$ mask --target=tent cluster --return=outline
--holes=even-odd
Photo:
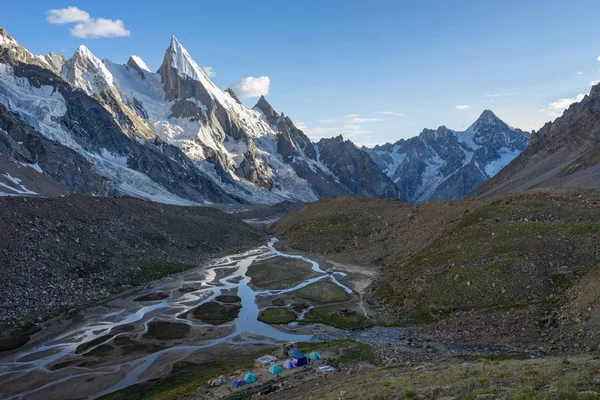
[[[290,358],[283,362],[282,366],[277,365],[275,362],[277,358],[270,355],[263,356],[256,360],[256,366],[261,367],[270,364],[268,368],[268,372],[274,375],[280,374],[285,369],[291,369],[308,365],[310,361],[316,361],[321,359],[319,352],[312,352],[307,356],[298,351],[292,352],[292,347],[285,350],[285,354],[289,351],[292,353]],[[243,379],[239,379],[234,382],[233,386],[237,388],[247,384],[256,382],[257,378],[252,372],[248,372]],[[293,349],[295,349],[294,345]]]
[[[291,358],[285,361],[282,366],[286,369],[291,369],[295,368],[309,364],[310,360],[315,361],[322,359],[321,358],[318,352],[311,352],[308,357],[301,353],[297,352],[291,356]]]

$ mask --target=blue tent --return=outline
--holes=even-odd
[[[308,361],[305,355],[301,353],[297,353],[292,356],[292,361],[296,366],[300,366],[307,365],[308,363]]]
[[[312,360],[317,361],[315,360],[320,360],[321,358],[320,354],[317,352],[312,352],[309,354],[309,358]]]
[[[244,380],[240,379],[239,379],[235,381],[233,385],[236,388],[240,387],[246,384]]]
[[[254,374],[250,372],[245,375],[244,380],[247,383],[253,383],[257,380]]]
[[[271,374],[278,374],[282,372],[282,370],[278,365],[274,364],[270,366],[268,370]]]

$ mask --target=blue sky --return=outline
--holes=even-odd
[[[361,144],[383,143],[417,135],[424,127],[433,128],[442,125],[458,130],[466,128],[487,107],[511,125],[528,130],[537,129],[560,114],[570,100],[589,92],[590,82],[600,80],[600,26],[597,22],[600,6],[598,1],[472,1],[222,1],[218,2],[112,1],[28,1],[4,3],[0,17],[0,24],[30,51],[39,54],[55,51],[70,56],[79,44],[84,44],[99,57],[125,63],[130,54],[139,55],[153,71],[159,67],[173,33],[202,67],[211,66],[216,73],[212,81],[224,88],[246,77],[268,76],[270,83],[268,99],[275,109],[288,115],[313,138],[343,135]],[[74,37],[70,30],[75,24],[52,24],[47,21],[47,10],[73,6],[87,12],[93,21],[100,18],[122,21],[121,31],[128,30],[129,36],[110,38]],[[252,106],[258,98],[247,98],[244,102]]]

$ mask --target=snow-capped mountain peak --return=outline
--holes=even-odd
[[[74,53],[73,56],[64,63],[60,74],[62,78],[85,91],[90,95],[98,94],[105,90],[109,90],[113,88],[113,78],[111,73],[107,70],[102,61],[98,58],[84,45],[80,45]]]
[[[493,111],[489,109],[485,109],[480,116],[476,122],[482,121],[486,121],[491,124],[500,123],[505,123],[498,117],[497,117]]]
[[[213,84],[203,71],[201,67],[197,64],[188,52],[174,36],[172,35],[170,45],[167,51],[171,53],[171,66],[177,71],[180,76],[186,76],[189,78],[202,83]]]
[[[0,28],[0,46],[9,48],[15,46],[20,46],[16,40],[1,27]]]
[[[97,62],[101,62],[100,61],[85,45],[79,45],[75,52],[74,51],[73,57],[79,57],[83,59],[90,59]]]
[[[424,129],[419,136],[406,140],[400,140],[393,145],[389,144],[367,149],[377,164],[397,184],[403,189],[410,201],[417,201],[433,199],[452,199],[461,198],[494,175],[525,149],[528,139],[528,134],[520,130],[512,128],[495,115],[491,110],[484,110],[477,120],[464,131],[455,131],[442,126],[434,130]]]
[[[485,109],[478,119],[464,132],[459,132],[459,140],[464,141],[473,148],[484,147],[506,147],[517,151],[517,147],[514,147],[515,140],[521,143],[521,140],[516,139],[528,134],[518,129],[512,128],[498,117],[490,110]],[[520,149],[520,144],[518,147]]]
[[[470,125],[467,131],[475,131],[483,129],[487,127],[495,127],[503,129],[506,128],[511,128],[507,124],[494,114],[492,110],[486,109],[482,113],[474,123]]]
[[[150,69],[142,59],[142,58],[136,55],[131,55],[130,58],[138,67],[148,72],[152,72]]]

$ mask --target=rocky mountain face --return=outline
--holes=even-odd
[[[311,183],[320,198],[341,195],[352,195],[389,198],[398,198],[400,195],[395,185],[377,167],[366,152],[358,148],[350,141],[344,142],[342,137],[313,143],[303,132],[296,127],[291,119],[283,114],[277,113],[262,95],[254,109],[260,111],[264,117],[278,134],[277,151],[285,162],[293,167],[297,174]]]
[[[424,129],[419,136],[413,138],[366,149],[382,171],[387,174],[406,196],[409,201],[456,199],[463,197],[495,175],[505,166],[522,152],[527,145],[529,134],[518,129],[512,128],[502,121],[490,110],[485,110],[477,120],[465,131],[454,131],[442,126],[435,130]]]
[[[181,203],[232,202],[275,203],[286,199],[308,201],[335,195],[398,197],[398,189],[380,173],[377,179],[365,152],[348,143],[347,157],[343,167],[320,157],[319,148],[284,115],[275,112],[263,96],[254,109],[247,108],[231,90],[222,90],[214,85],[182,45],[173,36],[158,72],[152,73],[140,57],[131,56],[125,64],[117,64],[107,60],[99,60],[86,46],[80,46],[69,60],[53,52],[43,57],[32,55],[2,29],[0,35],[0,102],[2,122],[11,128],[2,132],[12,139],[2,155],[10,154],[11,162],[24,159],[67,190],[98,195],[127,194],[162,202]],[[17,132],[25,131],[50,149],[43,157],[38,148],[21,148],[28,143],[14,138]],[[70,165],[73,169],[53,167],[49,164]]]
[[[321,162],[339,178],[339,181],[355,193],[361,196],[389,198],[403,198],[403,194],[389,177],[382,172],[366,151],[360,149],[349,140],[344,140],[342,136],[329,139],[321,139],[317,144]]]
[[[523,191],[532,188],[555,187],[586,187],[595,188],[600,187],[600,85],[596,84],[591,90],[579,103],[573,103],[556,121],[546,123],[538,132],[533,132],[526,149],[496,176],[473,193],[474,196],[487,196],[499,193]]]

